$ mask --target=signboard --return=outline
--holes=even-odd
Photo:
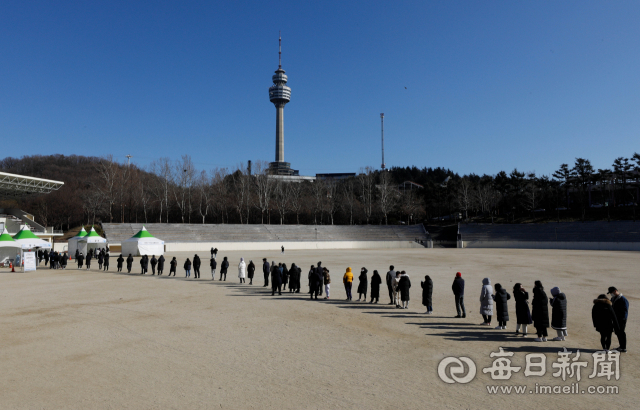
[[[23,258],[24,266],[24,271],[35,271],[36,269],[36,259],[35,252],[24,252]]]

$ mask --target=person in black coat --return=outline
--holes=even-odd
[[[87,255],[86,260],[86,268],[89,269],[90,269],[90,264],[93,257],[93,252],[90,250]]]
[[[158,268],[158,275],[162,275],[163,274],[165,259],[163,255],[159,255],[161,256],[158,259],[157,270]]]
[[[226,256],[225,258],[224,256],[222,263],[221,262],[220,276],[220,280],[221,282],[224,274],[224,281],[226,281],[227,269],[228,271],[229,263]]]
[[[289,271],[289,287],[290,293],[295,292],[298,287],[299,278],[298,269],[295,263],[292,263],[290,268]]]
[[[102,268],[104,260],[104,254],[101,252],[99,252],[98,256],[97,260],[98,259],[99,270],[102,270]]]
[[[121,253],[117,259],[117,272],[121,272],[123,267],[124,257],[123,259],[122,255]]]
[[[157,264],[157,260],[155,256],[156,255],[152,255],[152,259],[151,257],[150,262],[152,273],[152,275],[155,275],[155,269]]]
[[[84,257],[83,253],[81,251],[77,257],[76,256],[76,261],[78,265],[78,269],[80,269],[83,267]]]
[[[172,272],[174,277],[175,277],[177,269],[177,262],[176,257],[173,257],[171,261],[170,262],[170,270],[169,275],[170,277]]]
[[[217,263],[216,259],[212,256],[210,260],[210,266],[211,270],[212,280],[215,280],[216,269],[217,267]]]
[[[381,278],[377,270],[374,270],[373,273],[371,280],[371,294],[370,292],[371,299],[370,303],[374,303],[374,299],[375,299],[375,303],[379,303],[380,292]]]
[[[132,268],[132,265],[134,260],[131,253],[129,255],[126,260],[127,268],[128,273],[130,273]]]
[[[495,288],[496,293],[492,296],[495,303],[496,309],[496,317],[498,322],[498,326],[494,329],[506,329],[506,324],[509,320],[508,308],[508,304],[507,302],[511,297],[503,287],[498,283],[496,283]]]
[[[46,250],[44,251],[44,255],[45,267],[46,267],[49,261],[49,254],[48,250]],[[76,254],[76,259],[78,259],[78,257]],[[75,251],[78,252],[78,251],[79,250]]]
[[[411,286],[411,283],[408,274],[404,271],[402,271],[398,285],[398,288],[400,292],[402,304],[402,309],[408,309],[409,302],[410,298],[410,294],[409,290]]]
[[[65,251],[61,257],[61,265],[62,269],[66,269],[68,258],[68,256],[66,252]]]
[[[558,287],[554,287],[550,291],[553,297],[550,300],[550,305],[552,306],[551,327],[556,330],[558,336],[552,339],[554,341],[564,341],[567,336],[567,327],[566,323],[567,313],[567,302],[565,294],[561,292]]]
[[[109,261],[110,257],[109,253],[105,253],[104,258],[104,271],[108,271],[109,267]]]
[[[457,314],[456,318],[466,318],[466,312],[464,304],[464,296],[465,282],[461,276],[461,272],[457,272],[454,281],[452,285],[452,290],[454,294],[455,302],[456,306]]]
[[[74,254],[75,259],[78,259],[79,253],[80,255],[79,249],[76,249],[75,256]],[[46,254],[46,249],[45,252]]]
[[[141,259],[141,262],[142,274],[146,274],[148,272],[149,264],[149,260],[148,255],[144,255]]]
[[[279,295],[281,295],[281,287],[282,283],[281,272],[279,268],[280,267],[276,265],[274,261],[272,261],[270,270],[271,272],[271,280],[272,292],[272,296],[275,295],[276,290],[277,290]]]
[[[200,277],[200,271],[201,261],[198,255],[196,253],[193,260],[194,277],[197,279],[201,278]]]
[[[422,303],[427,309],[426,314],[433,314],[432,305],[433,282],[429,275],[425,275],[425,280],[421,282],[422,292]]]
[[[213,252],[213,258],[215,259],[217,258],[218,248],[214,248],[212,254]]]
[[[252,281],[254,276],[255,270],[255,264],[250,260],[249,264],[247,267],[248,278],[250,279],[250,283],[248,284],[252,285]]]
[[[611,296],[611,301],[613,309],[615,313],[619,328],[616,333],[620,346],[614,350],[621,352],[627,352],[626,346],[627,340],[626,331],[626,324],[628,319],[629,301],[616,287],[612,286],[608,288],[608,292]]]
[[[185,270],[185,278],[189,278],[191,274],[191,271],[192,263],[189,258],[187,258],[183,266],[183,267]]]
[[[270,266],[266,258],[263,258],[263,267],[264,283],[263,287],[267,287],[269,286],[269,282]]]
[[[322,282],[321,276],[317,274],[317,268],[313,265],[311,265],[310,270],[308,275],[310,292],[310,299],[318,299],[318,295],[320,286],[321,286]]]
[[[285,263],[282,263],[282,281],[283,287],[283,288],[281,289],[286,291],[286,287],[289,282],[289,271]]]
[[[389,294],[390,300],[389,306],[395,304],[394,297],[393,283],[393,279],[396,278],[396,273],[392,264],[389,268],[389,270],[386,275],[386,282]]]
[[[549,325],[548,301],[547,296],[541,281],[535,281],[533,292],[532,307],[532,320],[537,333],[537,338],[533,341],[539,342],[543,342],[547,341],[547,329]]]
[[[619,332],[619,325],[610,300],[603,294],[593,301],[594,305],[592,309],[592,321],[595,328],[600,334],[601,345],[603,350],[607,351],[610,349],[612,338],[612,332],[614,331]]]
[[[367,293],[368,287],[368,280],[367,275],[368,271],[365,267],[361,267],[361,272],[359,276],[359,282],[357,290],[359,297],[358,301],[362,299],[366,302]]]
[[[513,290],[513,294],[515,302],[516,316],[517,320],[516,331],[516,335],[518,335],[520,327],[522,326],[523,333],[523,337],[527,335],[527,326],[532,323],[532,320],[528,304],[529,294],[525,290],[520,283],[515,283]]]

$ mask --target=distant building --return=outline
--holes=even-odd
[[[323,180],[340,180],[345,179],[356,176],[356,173],[319,173],[321,174],[316,174],[316,179]]]
[[[409,190],[420,189],[424,189],[424,186],[411,181],[405,181],[397,187],[399,188],[397,189],[404,191]]]

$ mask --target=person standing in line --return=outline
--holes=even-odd
[[[289,287],[290,293],[295,292],[298,286],[298,272],[297,267],[295,263],[292,263],[290,268],[289,271]]]
[[[537,280],[534,283],[532,305],[532,318],[535,329],[536,327],[537,338],[534,339],[535,342],[547,342],[547,329],[549,326],[548,299],[541,281]]]
[[[493,296],[496,308],[496,317],[498,322],[498,326],[494,329],[506,329],[506,322],[509,321],[508,309],[508,305],[507,301],[510,299],[510,295],[498,282],[495,286],[495,291],[497,292]]]
[[[620,347],[613,349],[623,353],[627,353],[627,347],[626,326],[628,317],[629,305],[629,300],[619,292],[616,287],[612,286],[608,288],[608,292],[611,296],[612,307],[615,313],[618,325],[618,329],[616,332]]]
[[[271,276],[272,292],[272,296],[275,295],[276,290],[277,290],[279,295],[281,295],[281,272],[279,268],[275,263],[275,261],[272,261],[271,268]]]
[[[104,256],[104,262],[103,267],[104,265],[104,271],[108,271],[109,267],[109,263],[110,255],[107,251]]]
[[[212,260],[214,257],[214,249],[215,248],[211,247],[210,252],[211,256],[210,257]]]
[[[102,252],[98,252],[98,258],[97,256],[98,262],[99,270],[102,270],[102,268],[104,260],[104,254]]]
[[[410,290],[411,284],[409,276],[405,271],[402,271],[398,285],[400,291],[402,306],[403,309],[408,309],[410,298]]]
[[[465,281],[461,276],[461,272],[457,272],[452,285],[452,292],[453,290],[455,300],[457,315],[455,318],[466,318],[466,312],[464,304],[464,295]]]
[[[379,301],[380,293],[381,278],[377,270],[374,270],[373,273],[371,280],[371,299],[370,303],[373,304],[375,299],[375,301],[376,305]]]
[[[173,257],[171,261],[170,262],[170,270],[169,275],[170,277],[172,272],[174,277],[175,277],[177,269],[177,262],[176,257]]]
[[[86,267],[88,271],[90,269],[90,265],[91,261],[93,255],[91,250],[90,250],[87,255],[86,260]]]
[[[491,326],[491,322],[493,313],[493,287],[491,286],[491,282],[489,278],[484,278],[482,281],[483,286],[482,286],[480,298],[481,307],[480,308],[480,314],[483,316],[484,322],[480,325]]]
[[[224,274],[224,281],[226,281],[227,272],[229,265],[229,263],[226,256],[225,256],[221,264],[220,274],[220,278],[221,282]]]
[[[602,349],[605,351],[609,351],[611,344],[613,331],[619,332],[619,325],[611,302],[605,294],[601,294],[593,301],[594,305],[592,308],[592,321],[595,328],[600,334],[600,338]]]
[[[245,263],[243,258],[242,257],[238,266],[238,277],[240,281],[240,283],[246,283],[245,279],[246,277],[246,263]]]
[[[217,258],[218,248],[214,248],[213,251],[213,258],[215,259]]]
[[[49,262],[49,254],[48,250],[45,250],[44,252],[44,256],[45,268]],[[77,255],[76,258],[77,259],[78,259]]]
[[[427,309],[426,314],[433,314],[432,304],[433,282],[429,275],[425,275],[425,280],[421,282],[422,292],[422,303]]]
[[[163,255],[160,255],[160,256],[158,259],[157,267],[158,271],[158,275],[162,275],[163,274],[165,259]]]
[[[394,301],[396,308],[401,308],[400,303],[400,294],[399,283],[401,275],[401,271],[396,271],[396,276],[393,281],[392,283],[394,294],[393,292],[394,297]]]
[[[78,268],[79,269],[81,269],[83,267],[84,257],[83,253],[81,251],[77,257],[76,256],[76,260]]]
[[[151,257],[150,262],[152,273],[152,275],[155,275],[156,271],[155,273],[157,263],[157,259],[156,259],[155,255],[152,255],[152,259]]]
[[[195,254],[193,262],[193,266],[195,279],[199,279],[200,277],[200,273],[201,261],[198,255],[196,254]]]
[[[345,274],[343,276],[343,282],[345,289],[347,298],[345,299],[351,301],[352,299],[352,292],[353,276],[352,271],[350,267],[347,267]]]
[[[327,295],[323,298],[327,300],[330,299],[330,287],[331,281],[330,276],[330,272],[327,268],[323,268],[323,282],[325,290],[325,295]]]
[[[123,257],[121,253],[117,259],[117,272],[121,272],[123,267],[124,258]]]
[[[132,254],[129,254],[129,255],[126,260],[128,273],[130,273],[132,269],[133,260]]]
[[[318,288],[319,286],[317,273],[316,275],[316,269],[314,265],[311,265],[310,270],[308,274],[309,284],[309,290],[310,298],[312,299],[317,298],[319,290]]]
[[[281,246],[281,254],[284,254],[285,250],[284,246]]]
[[[389,305],[393,305],[395,302],[394,298],[395,292],[393,288],[393,282],[397,275],[392,264],[389,268],[389,270],[386,275],[386,282],[388,289],[390,300],[390,301]]]
[[[286,291],[286,287],[289,282],[289,271],[287,268],[286,263],[282,263],[282,280],[283,286],[282,290],[285,291]]]
[[[549,300],[552,307],[551,327],[557,332],[557,336],[551,340],[555,341],[565,341],[565,339],[568,335],[566,322],[567,314],[567,302],[565,294],[560,291],[559,287],[555,287],[550,290],[553,297]]]
[[[61,267],[62,269],[66,269],[68,258],[67,252],[64,252],[61,258]]]
[[[251,259],[247,267],[248,278],[250,279],[250,283],[248,284],[252,285],[252,283],[255,271],[255,264],[254,264]]]
[[[263,258],[263,269],[264,283],[263,287],[268,287],[269,285],[270,266],[266,258]]]
[[[213,257],[213,253],[212,251],[212,256],[210,260],[210,264],[212,280],[215,280],[216,270],[217,266],[217,262],[215,258]]]
[[[187,258],[183,266],[185,270],[185,278],[190,278],[192,263],[189,258]]]
[[[75,255],[74,256],[77,261],[79,255],[80,254],[79,249],[76,249]],[[46,256],[46,252],[47,252],[45,249],[45,254]],[[46,261],[45,262],[46,264]]]
[[[322,262],[319,261],[315,270],[315,273],[317,277],[318,294],[316,295],[321,296],[323,295],[323,287],[324,269],[326,269],[322,266]]]
[[[142,259],[142,266],[143,274],[145,274],[148,272],[149,266],[149,260],[148,255],[144,255]]]
[[[359,276],[359,284],[357,290],[359,297],[358,302],[362,298],[364,302],[366,302],[368,286],[368,280],[367,275],[368,271],[365,267],[361,267],[361,272]]]
[[[529,295],[525,290],[520,283],[515,283],[513,290],[513,294],[515,302],[516,314],[517,321],[516,330],[516,335],[518,335],[520,327],[522,326],[523,333],[523,337],[527,337],[527,329],[528,325],[532,324],[532,319],[528,304]]]
[[[298,266],[296,266],[297,273],[296,278],[297,276],[297,287],[294,293],[300,293],[301,289],[301,275],[302,269]]]
[[[313,293],[312,280],[312,275],[314,275],[315,271],[315,266],[313,265],[311,265],[308,274],[308,283],[309,289],[308,293],[311,294]]]

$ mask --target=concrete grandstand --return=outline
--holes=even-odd
[[[228,249],[267,249],[283,247],[290,249],[373,248],[396,248],[423,247],[415,241],[428,241],[428,234],[422,225],[401,226],[369,225],[353,225],[349,226],[329,225],[249,225],[227,224],[162,224],[158,223],[140,224],[102,223],[102,227],[111,247],[118,247],[121,242],[129,238],[141,229],[144,225],[151,234],[165,241],[166,251],[180,251],[184,250],[205,251],[212,247]]]

